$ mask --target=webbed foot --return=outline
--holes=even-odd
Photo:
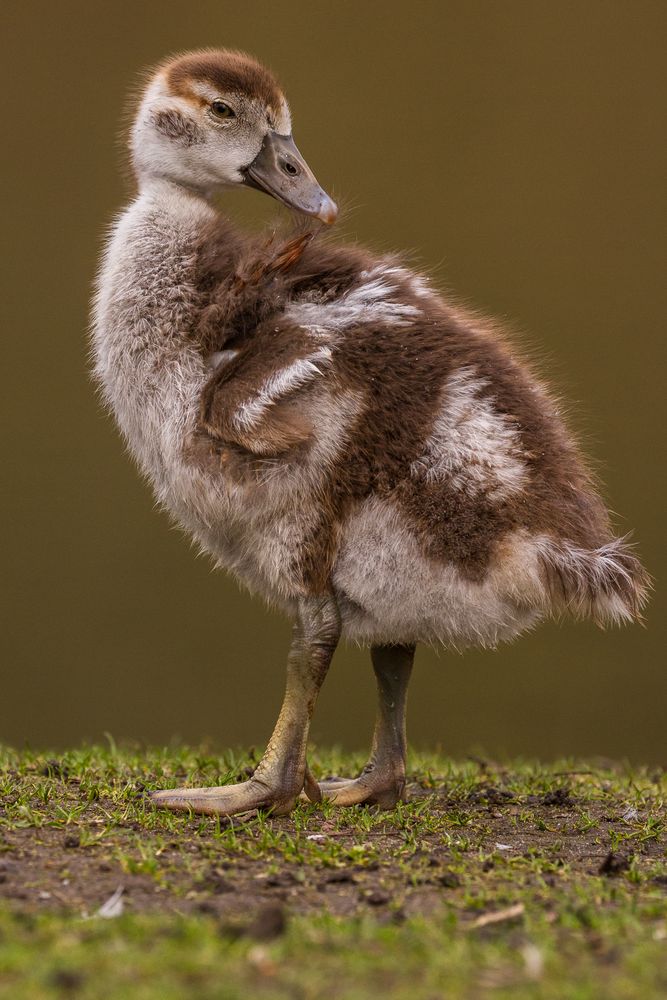
[[[402,774],[378,769],[370,763],[357,778],[349,779],[338,778],[328,779],[317,783],[317,795],[312,795],[310,786],[306,785],[303,797],[307,797],[312,801],[327,800],[338,806],[349,806],[359,804],[376,805],[382,809],[392,809],[398,801],[405,801],[405,780]]]
[[[269,811],[274,815],[285,815],[291,811],[298,796],[298,791],[293,788],[274,788],[260,780],[252,778],[245,782],[221,786],[201,788],[178,788],[161,790],[150,793],[151,800],[156,806],[176,811],[186,811],[214,815],[232,815],[259,810]]]

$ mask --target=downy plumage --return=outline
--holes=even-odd
[[[318,224],[281,238],[250,237],[236,230],[213,206],[210,195],[234,183],[260,188],[320,222],[333,223],[337,207],[321,189],[291,140],[288,104],[271,74],[244,54],[210,50],[174,58],[155,70],[140,102],[130,144],[139,193],[115,224],[101,267],[94,310],[93,345],[96,378],[131,451],[164,507],[220,565],[296,621],[285,704],[267,752],[252,781],[234,787],[157,792],[155,800],[171,808],[228,813],[263,807],[286,812],[302,790],[343,803],[369,801],[390,805],[403,795],[405,759],[404,702],[416,642],[491,645],[513,637],[548,615],[569,612],[605,623],[636,619],[645,600],[649,579],[625,539],[616,539],[590,474],[548,393],[491,324],[461,310],[400,259],[329,243]],[[381,698],[371,761],[359,779],[317,786],[308,773],[305,755],[309,716],[339,636],[370,645]]]

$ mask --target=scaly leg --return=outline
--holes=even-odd
[[[336,805],[350,805],[362,803],[375,804],[383,808],[392,808],[398,800],[405,800],[406,752],[407,748],[405,725],[407,690],[412,670],[415,646],[377,646],[370,649],[378,690],[378,707],[370,759],[357,779],[336,779],[320,782],[318,786],[319,794],[313,790],[310,782],[306,783],[305,792],[315,802],[321,797],[332,800]]]
[[[271,810],[275,816],[289,813],[304,786],[306,770],[306,748],[310,722],[318,693],[325,677],[340,635],[340,618],[336,601],[331,593],[321,597],[300,599],[292,644],[288,660],[286,689],[283,704],[273,733],[266,750],[253,776],[246,782],[217,787],[170,789],[153,792],[150,797],[156,805],[175,810],[191,810],[198,813],[231,815],[257,809]]]

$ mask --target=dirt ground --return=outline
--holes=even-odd
[[[666,842],[664,824],[664,773],[646,777],[639,792],[632,780],[596,779],[592,771],[555,772],[537,782],[506,770],[471,764],[464,780],[414,780],[409,786],[410,804],[386,814],[372,809],[338,810],[300,805],[291,817],[226,821],[159,813],[147,804],[142,781],[123,785],[122,793],[90,795],[84,779],[53,758],[15,777],[16,796],[12,802],[12,773],[8,769],[0,813],[0,900],[24,912],[57,911],[90,916],[120,888],[125,912],[210,913],[228,928],[267,938],[279,933],[286,914],[328,913],[347,917],[371,911],[387,922],[442,914],[454,904],[461,920],[475,922],[486,912],[518,914],[524,897],[548,910],[551,896],[579,882],[619,880],[656,891],[667,906]],[[646,798],[653,782],[656,800]]]

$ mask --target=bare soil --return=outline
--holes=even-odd
[[[372,910],[381,919],[399,922],[409,916],[436,916],[455,905],[461,919],[473,921],[491,903],[496,910],[515,902],[518,885],[532,902],[549,909],[551,895],[565,885],[584,880],[627,879],[629,873],[667,896],[665,832],[641,837],[641,816],[625,795],[610,794],[593,801],[578,786],[579,774],[560,775],[554,788],[540,794],[516,794],[507,788],[508,782],[490,780],[482,771],[473,787],[455,793],[445,785],[426,789],[415,781],[409,788],[411,802],[425,805],[421,814],[404,810],[408,820],[397,822],[394,814],[357,809],[350,824],[341,823],[341,813],[304,807],[296,825],[294,816],[218,823],[202,816],[179,820],[178,830],[160,830],[158,814],[152,830],[128,808],[124,818],[118,819],[118,802],[102,796],[73,823],[49,826],[48,807],[56,817],[59,802],[77,802],[77,781],[53,766],[47,777],[52,789],[45,814],[43,802],[33,802],[47,818],[41,825],[0,824],[0,899],[22,912],[57,911],[90,916],[121,886],[126,912],[206,913],[218,919],[232,934],[242,929],[261,939],[280,934],[285,913],[306,915],[316,912],[348,917]],[[138,785],[134,796],[144,809],[144,792]]]

